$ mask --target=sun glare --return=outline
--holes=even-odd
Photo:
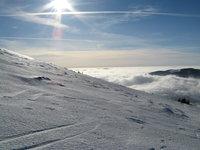
[[[74,8],[72,6],[70,1],[68,0],[53,0],[49,5],[49,7],[53,8],[56,12],[61,13],[65,11],[74,11]]]
[[[51,0],[51,2],[45,5],[43,8],[44,11],[48,11],[47,10],[54,13],[55,15],[51,17],[54,17],[55,25],[55,29],[54,27],[53,33],[52,35],[54,39],[61,39],[63,35],[63,28],[59,27],[58,24],[62,24],[62,17],[64,12],[73,12],[76,10],[73,7],[71,0]]]

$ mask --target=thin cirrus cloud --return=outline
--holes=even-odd
[[[152,8],[151,9],[147,8],[141,8],[143,9],[138,9],[131,11],[68,11],[60,12],[61,15],[68,15],[75,16],[79,20],[82,16],[86,19],[99,19],[101,16],[100,20],[106,27],[106,24],[110,24],[112,25],[122,21],[126,21],[130,19],[137,18],[135,19],[151,16],[163,16],[180,17],[199,18],[200,18],[200,15],[192,14],[173,13],[169,12],[159,12],[156,10]],[[53,16],[57,15],[57,12],[28,12],[21,10],[12,10],[8,13],[4,14],[0,14],[0,17],[12,17],[19,20],[27,22],[30,22],[43,25],[61,28],[67,29],[71,27],[65,24],[60,22],[52,17]],[[111,17],[107,16],[107,19],[104,15],[115,15],[119,17]],[[109,21],[105,21],[109,19]],[[103,20],[101,21],[101,19],[105,19]]]
[[[14,9],[10,9],[6,11],[5,10],[5,14],[0,14],[0,17],[12,17],[12,18],[26,22],[28,22],[38,24],[54,27],[63,28],[63,29],[67,29],[70,27],[66,25],[51,17],[47,17],[38,15],[33,15],[34,13],[27,12],[23,10],[20,8],[16,8]]]
[[[116,14],[122,15],[127,14],[144,15],[159,15],[164,16],[181,17],[185,17],[200,18],[200,15],[192,14],[173,13],[167,12],[156,12],[150,11],[146,12],[135,10],[137,11],[82,11],[66,12],[62,12],[59,14],[66,15],[92,15],[111,14],[115,15]],[[58,14],[55,12],[40,12],[32,13],[22,12],[23,11],[11,14],[0,14],[1,17],[16,17],[33,16],[50,16]]]
[[[35,48],[36,47],[46,47],[46,49],[52,49],[52,47],[59,46],[59,50],[64,50],[73,51],[82,50],[80,51],[89,50],[106,50],[104,49],[115,50],[134,49],[140,47],[152,47],[153,41],[149,40],[146,40],[142,38],[124,35],[107,33],[101,32],[92,32],[92,33],[91,37],[85,38],[86,39],[79,37],[81,38],[74,37],[76,38],[66,37],[61,39],[55,40],[53,38],[33,37],[5,37],[0,37],[1,41],[2,39],[4,41],[2,43],[5,47],[10,48],[9,46],[14,44],[9,42],[10,40],[15,41],[18,43],[15,47],[16,50],[16,48],[21,51],[24,49],[26,49],[30,48],[30,43],[28,42],[32,41],[31,46],[31,47]]]
[[[98,48],[95,48],[96,42],[89,42],[89,40],[85,46],[86,41],[63,41],[65,43],[54,47],[57,43],[47,41],[41,42],[32,42],[32,46],[31,48],[29,42],[4,40],[0,40],[0,45],[5,45],[5,48],[10,49],[40,60],[48,62],[52,62],[59,65],[67,67],[87,67],[120,66],[142,66],[166,65],[198,65],[199,61],[200,54],[196,54],[187,52],[181,52],[177,49],[173,49],[169,50],[170,49],[156,48],[151,49],[149,48],[142,48],[131,50],[111,50],[107,49],[103,50],[102,47]],[[81,50],[81,46],[82,47],[86,48]],[[62,41],[57,41],[60,43]],[[159,60],[156,58],[160,58]],[[65,44],[70,43],[72,44]],[[92,50],[85,50],[90,49]],[[71,51],[68,50],[71,49]]]
[[[64,28],[66,29],[70,27],[66,25],[59,22],[54,19],[49,18],[45,18],[38,16],[35,15],[30,17],[31,16],[27,13],[22,14],[24,15],[14,16],[18,18],[17,19],[28,22],[30,22],[43,25],[51,26],[53,27]]]
[[[199,55],[195,54],[189,54],[177,52],[170,52],[167,50],[159,51],[161,50],[150,50],[146,49],[146,50],[124,51],[79,51],[57,52],[50,52],[34,54],[30,55],[31,57],[36,58],[43,60],[47,62],[52,62],[58,64],[62,66],[73,67],[103,67],[108,66],[112,67],[137,66],[155,66],[159,64],[164,66],[167,65],[198,65]],[[161,58],[158,63],[157,57]],[[93,62],[92,64],[90,63]]]
[[[115,11],[109,10],[111,11],[77,11],[74,9],[73,11],[69,11],[59,12],[60,15],[65,16],[74,16],[74,19],[76,19],[80,21],[91,29],[91,30],[95,29],[104,29],[111,26],[115,25],[121,22],[126,22],[130,20],[134,20],[143,19],[150,16],[164,16],[179,17],[200,18],[200,15],[190,14],[173,13],[165,12],[160,12],[154,8],[152,7],[145,7],[141,8],[133,8],[133,10],[129,11]],[[54,18],[57,14],[58,15],[56,11],[48,12],[42,12],[45,11],[41,9],[36,11],[39,11],[37,12],[28,12],[24,10],[22,9],[24,8],[13,8],[6,11],[5,14],[0,14],[0,17],[9,17],[14,18],[21,21],[48,26],[50,26],[54,28],[61,28],[65,30],[65,31],[69,31],[73,32],[78,30],[77,27],[66,24]]]

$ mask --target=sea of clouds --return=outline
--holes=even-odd
[[[85,74],[112,82],[126,86],[135,89],[145,91],[149,93],[152,93],[166,96],[177,100],[179,98],[187,98],[195,102],[200,102],[200,79],[190,78],[184,78],[171,75],[165,76],[158,76],[147,74],[154,71],[172,69],[176,69],[185,68],[187,67],[119,67],[115,68],[111,67],[113,68],[77,68],[73,70],[78,71],[79,71]],[[196,66],[193,67],[200,70],[200,67]]]

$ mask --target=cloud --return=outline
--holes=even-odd
[[[23,10],[23,8],[19,7],[14,8],[5,10],[4,9],[5,14],[0,14],[0,17],[11,17],[16,19],[19,20],[27,22],[31,22],[32,23],[44,25],[54,27],[60,28],[67,29],[70,27],[66,25],[61,23],[61,22],[58,21],[60,20],[55,19],[55,13],[54,16],[46,16],[34,15],[34,13],[31,13]]]
[[[122,15],[131,15],[142,16],[159,15],[164,16],[181,17],[187,17],[196,18],[200,18],[200,15],[196,14],[186,14],[180,13],[162,12],[155,12],[139,10],[135,10],[137,11],[82,11],[66,12],[62,12],[59,14],[66,15],[100,15],[104,14],[106,15],[110,14],[117,15],[117,14]],[[50,16],[58,14],[55,12],[43,12],[29,13],[23,14],[19,12],[20,13],[12,14],[0,14],[1,17],[10,17],[26,15],[29,16]]]
[[[126,86],[130,87],[131,88],[148,92],[158,94],[172,98],[177,100],[180,96],[182,98],[184,97],[189,98],[191,101],[200,102],[199,98],[200,96],[200,79],[188,78],[184,78],[168,75],[170,76],[155,76],[147,74],[149,72],[153,71],[169,69],[174,68],[183,68],[181,67],[135,67],[119,68],[115,67],[117,68],[78,68],[73,70],[78,71],[79,71],[92,76],[104,79],[105,80]],[[196,67],[194,68],[199,68],[200,70],[200,67]]]
[[[199,100],[200,94],[200,81],[199,79],[189,78],[182,78],[174,76],[169,75],[169,76],[160,77],[158,76],[146,76],[134,77],[133,80],[137,80],[135,81],[141,82],[140,79],[143,78],[143,82],[147,82],[143,84],[134,83],[129,87],[134,88],[140,90],[146,91],[146,92],[159,94],[164,95],[169,97],[178,99],[179,97],[183,98],[184,97],[188,98],[191,100],[200,102]],[[152,80],[152,82],[148,83],[149,78],[153,79]]]
[[[128,50],[120,51],[103,50],[99,51],[46,51],[35,53],[31,52],[29,55],[34,58],[37,58],[45,61],[52,62],[53,62],[59,65],[67,67],[103,67],[107,66],[112,67],[120,66],[124,67],[131,66],[156,66],[161,65],[159,66],[174,65],[198,65],[199,63],[199,59],[200,55],[198,54],[182,53],[176,52],[178,53],[168,52],[161,52],[150,50],[131,50],[133,51]]]
[[[32,37],[0,37],[0,39],[7,41],[1,44],[8,46],[8,47],[12,46],[8,43],[9,40],[18,42],[19,46],[15,47],[19,49],[29,48],[31,49],[36,47],[36,45],[38,49],[41,47],[45,47],[50,50],[53,48],[59,49],[61,51],[67,51],[65,50],[72,51],[80,51],[87,50],[85,51],[110,50],[122,50],[135,49],[139,47],[151,47],[152,44],[150,40],[147,40],[136,37],[128,36],[117,34],[106,33],[97,31],[88,31],[85,35],[81,33],[79,35],[77,32],[77,36],[73,38],[66,38],[55,40],[52,38]]]
[[[152,15],[151,13],[155,12],[155,8],[154,10],[153,8],[148,6],[149,7],[139,8],[135,9],[131,11],[74,11],[60,12],[58,13],[63,15],[61,16],[69,15],[80,21],[84,24],[94,29],[91,25],[95,25],[95,26],[99,25],[104,28],[108,27],[112,25],[117,24],[120,22],[125,22],[130,20],[136,20]],[[66,25],[61,23],[57,20],[52,18],[59,14],[56,13],[58,12],[44,12],[44,10],[42,9],[36,11],[38,12],[27,12],[23,10],[25,8],[21,8],[20,7],[13,9],[9,10],[6,14],[0,14],[0,17],[12,17],[23,21],[35,23],[44,25],[60,27],[64,28],[68,28],[70,27]],[[40,12],[37,11],[42,11]]]
[[[20,53],[25,53],[29,55],[33,54],[44,53],[42,52],[46,53],[54,51],[60,51],[58,52],[67,51],[75,51],[80,50],[78,51],[91,50],[95,50],[95,49],[97,46],[97,41],[93,40],[81,39],[74,39],[70,38],[60,39],[56,40],[52,38],[44,38],[20,37],[0,37],[0,46],[7,49],[14,50]]]
[[[50,18],[46,18],[38,16],[30,16],[29,13],[21,11],[20,13],[22,14],[18,16],[15,16],[15,18],[23,21],[34,23],[43,25],[55,27],[59,28],[63,28],[66,29],[70,27],[66,25],[61,23],[57,20]]]
[[[63,15],[61,16],[67,16],[69,15],[81,21],[85,24],[91,27],[93,26],[102,28],[106,28],[116,24],[131,21],[137,21],[144,18],[152,16],[164,16],[179,17],[196,18],[200,18],[200,15],[196,14],[185,14],[179,13],[165,12],[161,12],[154,8],[150,6],[145,6],[141,7],[135,7],[130,9],[132,10],[120,11],[111,11],[113,10],[107,11],[71,11],[61,12],[59,13]],[[56,12],[27,12],[22,10],[18,8],[19,9],[12,10],[8,13],[4,14],[0,14],[0,17],[12,17],[23,21],[35,23],[50,26],[64,28],[68,28],[70,27],[66,25],[61,23],[57,20],[53,18],[58,13]]]
[[[44,38],[34,38],[12,37],[7,37],[7,39],[0,39],[0,43],[1,47],[11,50],[15,50],[17,52],[47,61],[51,62],[51,61],[59,65],[70,67],[77,67],[118,66],[138,66],[177,65],[199,65],[200,53],[195,53],[189,52],[177,49],[172,49],[157,47],[153,47],[150,42],[149,45],[146,42],[139,39],[132,40],[125,36],[119,37],[117,36],[104,34],[99,37],[98,41],[94,36],[94,40],[84,39],[68,39],[56,40]],[[140,44],[140,46],[134,48],[134,41]],[[121,47],[119,43],[124,43]],[[146,47],[143,43],[147,44]],[[111,45],[116,44],[114,47]],[[112,36],[116,37],[112,39]],[[125,49],[126,45],[128,49]],[[5,36],[1,38],[6,38]],[[101,39],[103,37],[106,39]],[[187,49],[187,47],[184,48]]]
[[[77,10],[71,11],[66,11],[58,13],[64,16],[71,16],[75,19],[79,20],[80,21],[87,26],[91,28],[91,30],[99,28],[100,29],[104,29],[113,25],[125,22],[133,21],[137,21],[144,18],[152,16],[164,16],[179,17],[200,18],[200,15],[192,14],[170,13],[172,12],[161,12],[154,8],[150,6],[145,6],[141,7],[134,7],[129,9],[131,10],[121,11],[114,11],[110,10],[106,11],[75,11]],[[58,15],[57,12],[45,12],[41,9],[34,10],[32,10],[32,12],[23,11],[26,9],[21,7],[14,8],[6,10],[5,13],[1,14],[0,13],[0,17],[11,17],[22,21],[34,23],[49,26],[67,29],[73,30],[72,28],[67,25],[60,22],[59,20],[55,19],[55,16]]]

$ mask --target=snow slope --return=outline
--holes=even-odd
[[[200,146],[200,107],[196,105],[187,105],[158,96],[138,91],[84,75],[76,73],[65,68],[61,68],[51,64],[40,62],[6,50],[0,50],[0,149],[4,150],[15,149],[21,150],[28,149],[56,149],[54,150],[64,149],[97,150],[95,149],[114,150],[152,150],[157,149],[168,150],[199,150]]]

